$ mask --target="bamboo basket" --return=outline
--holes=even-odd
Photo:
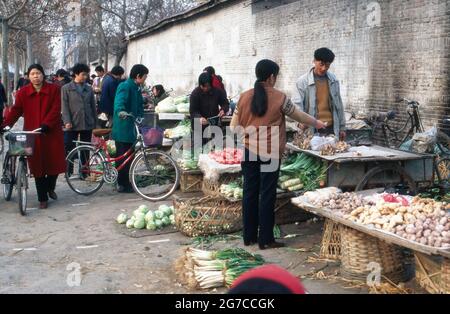
[[[341,247],[341,275],[348,279],[366,281],[372,270],[368,268],[371,263],[377,263],[381,269],[381,276],[384,276],[390,280],[397,283],[404,279],[405,271],[402,252],[397,246],[391,245],[374,237],[370,236],[346,226],[340,225]]]
[[[184,170],[181,170],[180,188],[181,192],[186,193],[198,192],[202,191],[203,173],[199,170],[192,170],[188,171]]]
[[[450,260],[446,258],[428,256],[421,253],[415,252],[415,275],[417,283],[428,292],[434,294],[450,294]]]
[[[180,232],[190,237],[231,233],[241,230],[242,226],[242,214],[241,203],[233,203],[221,198],[207,196],[202,198],[194,198],[183,200],[174,200],[175,214],[175,225]]]
[[[221,175],[218,181],[213,181],[209,179],[203,179],[202,188],[203,193],[207,196],[210,196],[219,198],[223,198],[222,194],[220,192],[220,188],[222,184],[228,184],[239,179],[242,176],[241,173],[226,173]]]
[[[339,260],[341,255],[341,238],[339,224],[334,222],[329,219],[325,219],[323,234],[321,244],[320,257],[333,260]]]

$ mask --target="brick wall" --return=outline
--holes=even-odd
[[[331,69],[341,81],[341,93],[347,111],[362,111],[395,109],[404,114],[404,105],[396,104],[395,100],[400,97],[414,99],[422,103],[421,112],[426,128],[446,117],[450,117],[450,0],[373,1],[355,0],[302,0],[280,5],[281,1],[274,1],[278,5],[270,6],[271,1],[262,1],[252,4],[248,1],[234,1],[218,10],[214,10],[152,34],[130,41],[126,62],[128,69],[132,64],[141,62],[150,66],[150,83],[160,83],[181,93],[189,93],[195,85],[198,75],[205,66],[213,65],[225,81],[229,95],[233,96],[253,86],[254,68],[257,61],[263,58],[271,58],[281,64],[281,73],[277,87],[291,94],[297,78],[308,70],[312,63],[314,49],[325,45],[332,49],[337,57]]]

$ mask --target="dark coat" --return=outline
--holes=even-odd
[[[110,116],[112,116],[114,112],[114,102],[118,86],[124,80],[116,79],[111,75],[107,74],[102,83],[102,88],[99,107],[99,111],[102,113],[106,113]]]
[[[83,84],[83,89],[81,95],[77,90],[76,83],[72,81],[62,87],[62,91],[61,95],[62,99],[62,112],[64,124],[72,123],[72,131],[78,131],[91,130],[96,127],[97,119],[95,96],[92,87],[87,84]]]

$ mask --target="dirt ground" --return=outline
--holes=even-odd
[[[117,194],[112,187],[105,185],[95,196],[85,197],[76,195],[69,188],[61,177],[57,187],[58,201],[51,202],[47,210],[34,209],[38,206],[33,181],[30,193],[29,214],[23,218],[18,211],[15,192],[11,202],[0,201],[0,293],[103,293],[110,294],[133,293],[176,293],[224,293],[225,289],[206,291],[190,291],[177,282],[173,266],[174,261],[180,256],[182,249],[192,244],[192,239],[184,236],[178,232],[155,236],[131,237],[115,223],[115,218],[123,209],[129,213],[145,202],[133,194]],[[307,262],[308,257],[317,257],[323,222],[309,222],[281,226],[282,235],[297,234],[298,236],[282,240],[290,247],[273,250],[258,251],[257,245],[246,249],[252,252],[258,252],[269,262],[281,265],[300,278],[310,293],[328,294],[333,293],[367,293],[367,289],[363,287],[349,288],[346,282],[318,279],[322,274],[327,276],[335,274],[339,269],[337,264],[325,261]],[[242,238],[225,242],[215,242],[211,249],[236,246],[243,246]],[[79,286],[71,284],[75,268],[70,267],[74,265],[80,267],[81,281]],[[151,208],[161,204],[150,204]]]

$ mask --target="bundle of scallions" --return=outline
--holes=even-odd
[[[240,248],[230,248],[218,251],[206,251],[193,248],[188,248],[185,253],[177,262],[176,266],[181,282],[192,288],[208,289],[212,288],[225,286],[229,287],[240,275],[249,270],[262,265],[266,262],[259,254],[252,254]]]

